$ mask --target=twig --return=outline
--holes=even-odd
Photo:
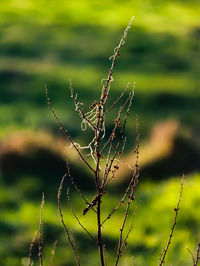
[[[109,58],[112,60],[111,68],[110,68],[108,76],[106,80],[106,85],[102,87],[104,88],[103,89],[101,98],[101,102],[104,104],[105,103],[107,99],[110,86],[111,83],[113,79],[112,80],[113,72],[116,60],[120,55],[120,50],[123,45],[124,45],[127,34],[131,27],[131,25],[133,21],[134,17],[132,17],[128,25],[125,30],[121,39],[118,45],[114,50],[114,55]]]
[[[127,89],[127,87],[126,87],[119,97],[116,99],[109,109],[105,110],[104,114],[106,114],[110,112],[117,104],[119,101],[124,95]]]
[[[55,252],[58,241],[56,240],[54,243],[53,248],[51,252],[51,258],[50,256],[49,266],[52,266],[53,264],[53,259],[55,255]]]
[[[118,159],[115,159],[115,156],[114,159],[117,160],[117,163],[115,163],[114,168],[114,170],[112,170],[112,173],[108,180],[107,179],[106,185],[107,185],[109,184],[111,180],[115,178],[115,174],[119,169],[119,165],[121,157],[122,153],[123,154],[125,147],[127,138],[125,137],[123,142],[123,146],[122,147],[120,152],[119,150],[119,155]]]
[[[38,239],[39,247],[38,254],[40,261],[40,266],[44,265],[43,264],[43,260],[42,247],[42,228],[43,220],[42,220],[44,201],[44,193],[42,193],[41,209],[40,212],[40,220],[38,232]]]
[[[105,266],[107,266],[107,262],[106,251],[105,253],[106,249],[106,248],[104,243],[103,248],[104,260]]]
[[[103,219],[102,225],[109,219],[110,219],[114,212],[122,205],[123,205],[126,198],[131,187],[133,186],[135,190],[138,182],[139,172],[139,167],[138,163],[139,159],[139,136],[140,136],[138,132],[138,119],[137,117],[136,124],[136,135],[137,133],[136,142],[136,147],[135,152],[136,150],[136,155],[135,168],[131,179],[120,201],[116,206],[116,207],[112,209],[112,210],[104,220]]]
[[[112,143],[113,140],[116,136],[116,130],[119,125],[120,120],[121,116],[121,114],[123,111],[125,107],[129,100],[129,97],[128,97],[125,102],[120,108],[118,112],[117,118],[115,120],[115,124],[113,128],[112,132],[109,137],[107,141],[103,146],[100,152],[100,154],[102,154],[107,146],[107,145]],[[127,89],[129,86],[129,82],[127,85]]]
[[[67,198],[68,204],[72,212],[78,223],[83,229],[90,237],[91,238],[95,241],[96,241],[96,240],[92,234],[83,226],[75,212],[73,207],[70,201],[69,188],[67,191]]]
[[[177,221],[178,211],[179,213],[179,207],[182,197],[183,188],[184,180],[184,174],[182,178],[180,192],[178,201],[177,206],[178,207],[174,208],[175,214],[173,223],[169,237],[168,241],[167,242],[166,246],[163,250],[163,253],[159,262],[159,266],[163,265],[165,261],[165,259],[169,246],[171,242],[171,241],[174,231]]]
[[[187,249],[190,254],[192,258],[193,263],[194,265],[195,261],[194,255],[191,250],[187,247]]]
[[[38,232],[36,231],[33,236],[32,240],[29,247],[29,261],[28,266],[31,266],[33,261],[32,258],[32,252],[35,242],[35,241],[37,237]]]
[[[52,107],[51,100],[48,94],[48,90],[46,85],[45,83],[45,87],[47,102],[49,107],[53,115],[59,126],[61,131],[63,131],[66,137],[68,141],[69,140],[72,145],[77,152],[81,159],[88,167],[93,173],[94,171],[94,170],[86,160],[80,152],[78,148],[76,146],[69,133],[68,134],[68,130],[66,130],[60,120],[55,112],[54,108]]]
[[[71,182],[75,189],[79,194],[81,196],[85,203],[89,205],[90,203],[87,199],[81,192],[81,191],[75,182],[73,176],[72,177],[69,165],[69,163],[70,162],[66,161],[66,166],[68,175],[70,178]],[[90,208],[95,212],[96,214],[96,210],[94,208]]]
[[[200,244],[199,242],[197,248],[196,252],[196,256],[195,261],[193,265],[193,266],[197,266],[198,263],[200,258]]]
[[[138,129],[138,125],[137,123],[136,132],[137,130],[136,147],[136,157],[135,168],[133,174],[133,178],[134,176],[131,186],[131,191],[129,197],[128,195],[128,200],[126,209],[122,225],[120,229],[120,233],[118,245],[117,256],[115,264],[115,266],[117,266],[120,258],[122,256],[123,248],[124,243],[125,245],[126,239],[125,241],[125,242],[122,242],[124,228],[125,228],[126,221],[129,213],[130,206],[134,199],[134,197],[135,189],[138,183],[139,173],[139,167],[138,163],[139,159],[139,138]],[[131,232],[132,227],[130,227],[129,229]],[[129,235],[130,232],[128,230],[128,235]],[[125,238],[125,239],[128,237],[127,235]],[[138,121],[137,122],[138,124]]]
[[[78,266],[80,265],[79,258],[77,254],[77,252],[74,244],[71,238],[68,230],[64,221],[64,217],[62,211],[61,203],[60,199],[62,191],[63,183],[66,176],[66,173],[62,178],[58,191],[57,200],[58,204],[58,208],[61,220],[61,222],[63,226],[65,234],[69,242],[71,247],[74,254],[75,259]]]
[[[116,156],[121,142],[124,136],[124,132],[129,114],[132,103],[133,98],[134,94],[134,89],[129,95],[125,103],[120,109],[117,119],[115,121],[114,133],[113,131],[111,135],[112,136],[110,142],[110,148],[109,148],[107,160],[104,172],[103,182],[102,183],[102,187],[104,186],[111,169],[113,162],[114,161]],[[114,154],[112,158],[113,159],[110,159],[110,155],[112,146],[112,142],[115,134],[116,128],[118,126],[120,126],[120,121],[121,113],[128,102],[129,100],[129,104],[126,111],[126,116],[125,116],[122,128],[120,132],[120,136],[117,144],[115,148]],[[110,160],[110,165],[109,163]]]
[[[94,132],[95,130],[95,128],[93,124],[89,118],[88,120],[88,118],[81,108],[80,107],[79,105],[81,104],[77,101],[77,99],[74,95],[74,93],[72,85],[72,81],[70,79],[69,82],[70,86],[69,86],[71,93],[71,98],[73,99],[76,109],[76,111],[78,111],[80,116],[82,119],[82,120],[87,122],[89,126],[93,129]]]
[[[133,227],[133,223],[135,218],[136,211],[136,207],[135,210],[134,210],[132,219],[131,224],[125,237],[121,246],[121,250],[123,251],[123,247],[126,246],[127,246],[127,242],[129,235],[131,232]]]

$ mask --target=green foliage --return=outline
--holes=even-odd
[[[136,204],[137,208],[135,221],[133,230],[129,237],[129,242],[124,256],[120,265],[131,265],[133,255],[136,265],[143,266],[148,260],[148,265],[154,265],[158,259],[162,248],[169,235],[170,229],[173,222],[174,211],[173,210],[177,203],[180,185],[180,178],[172,179],[158,183],[143,182],[139,187],[136,196]],[[22,257],[27,257],[28,253],[28,247],[35,230],[37,230],[40,210],[38,202],[25,201],[23,196],[25,187],[21,188],[17,186],[6,188],[2,187],[0,193],[0,202],[6,207],[1,210],[2,214],[0,220],[2,235],[1,242],[0,263],[6,265],[10,265],[4,262],[8,260],[12,261],[11,265],[15,265],[16,257],[18,264]],[[185,178],[183,195],[178,218],[177,225],[167,258],[167,263],[171,263],[177,265],[191,265],[191,258],[186,248],[195,249],[198,238],[198,229],[200,225],[199,204],[200,195],[199,191],[200,181],[200,175],[193,175]],[[58,244],[54,260],[55,265],[69,265],[73,263],[73,259],[70,248],[66,242],[60,223],[56,205],[47,201],[44,208],[44,245],[45,253],[44,257],[46,262],[54,242],[57,238]],[[80,258],[83,264],[92,265],[96,265],[98,258],[95,246],[88,237],[82,230],[68,208],[64,205],[64,214],[66,218],[66,224],[72,228],[80,255]],[[108,250],[108,264],[112,262],[117,247],[118,231],[123,214],[123,206],[104,227],[105,237]],[[90,213],[83,217],[81,216],[84,206],[80,198],[75,195],[71,197],[75,203],[74,207],[81,218],[82,223],[87,223],[91,233],[95,233],[96,227],[96,222]],[[105,206],[103,212],[104,217],[112,207],[118,201],[119,195],[113,192],[111,196],[105,196],[104,201]],[[37,250],[35,250],[34,257],[37,261]]]
[[[199,81],[199,61],[198,56],[200,29],[199,18],[200,8],[197,0],[174,1],[170,0],[150,1],[85,0],[65,1],[8,0],[0,6],[0,118],[0,139],[15,131],[29,128],[50,130],[57,133],[57,125],[52,120],[47,109],[43,89],[46,81],[57,107],[59,116],[72,134],[82,141],[89,137],[80,135],[79,119],[73,114],[69,93],[64,98],[68,77],[73,80],[74,87],[78,88],[80,100],[90,105],[97,97],[97,90],[101,88],[100,82],[109,65],[108,58],[130,16],[135,15],[135,21],[125,49],[121,52],[120,63],[116,68],[113,97],[117,96],[128,80],[137,82],[135,110],[139,115],[142,135],[146,137],[152,126],[156,121],[172,118],[178,120],[191,131],[190,136],[199,135],[199,102],[200,98]],[[1,177],[0,198],[1,215],[0,220],[0,265],[22,265],[28,255],[28,248],[34,232],[38,227],[39,215],[39,194],[43,190],[46,179],[40,174],[36,175],[22,173],[12,185],[4,182],[6,176]],[[131,257],[134,256],[136,265],[154,265],[168,236],[173,217],[173,209],[177,203],[180,179],[170,179],[162,182],[142,182],[137,191],[136,200],[138,207],[133,231],[121,265],[131,265]],[[176,265],[186,266],[191,264],[191,258],[185,247],[195,250],[199,225],[199,197],[200,176],[198,174],[186,178],[184,188],[183,199],[175,233],[166,261]],[[45,258],[49,257],[54,240],[59,239],[55,257],[55,265],[73,265],[73,260],[70,248],[66,244],[60,224],[55,203],[51,197],[47,202],[44,209],[44,230]],[[94,252],[93,245],[82,232],[69,211],[65,209],[66,224],[72,227],[75,237],[80,244],[78,247],[83,264],[88,265],[96,265],[97,254]],[[117,248],[117,237],[115,229],[120,227],[121,211],[113,217],[105,229],[107,246],[109,251],[108,264],[113,260],[113,250]],[[113,192],[112,197],[105,197],[105,213],[118,199],[120,195]],[[127,127],[131,136],[135,126],[135,116],[131,113],[130,118],[131,122]],[[77,196],[74,200],[76,209],[81,213],[84,207]],[[89,223],[90,231],[95,231],[95,221],[84,217],[83,222]],[[55,196],[59,181],[55,180],[53,186]],[[34,249],[34,259],[37,259],[37,250]],[[53,191],[49,186],[49,191]]]
[[[143,130],[149,130],[153,122],[173,116],[182,121],[187,125],[195,127],[198,123],[197,111],[200,96],[198,86],[198,70],[199,66],[198,53],[199,27],[199,6],[197,1],[147,1],[143,2],[139,1],[112,1],[108,3],[104,1],[76,1],[71,3],[50,1],[10,1],[3,4],[0,9],[1,20],[0,25],[1,32],[0,39],[0,79],[1,85],[0,100],[5,106],[0,108],[0,117],[4,117],[4,111],[9,112],[13,118],[9,123],[9,131],[19,127],[23,127],[44,128],[49,127],[54,128],[55,124],[49,121],[48,111],[44,106],[45,101],[43,91],[44,83],[47,82],[56,103],[62,109],[61,113],[65,115],[65,123],[70,127],[69,120],[73,119],[69,97],[63,98],[63,93],[67,85],[68,78],[72,78],[75,88],[79,88],[79,93],[84,102],[91,104],[87,99],[96,99],[96,89],[100,88],[100,79],[104,77],[110,54],[122,31],[122,25],[126,24],[128,18],[134,14],[136,18],[133,25],[134,34],[130,34],[126,49],[122,53],[119,64],[116,69],[114,95],[125,86],[127,80],[137,81],[137,100],[135,104],[136,109],[142,121],[141,125]],[[78,134],[78,128],[73,128],[74,134]],[[165,105],[161,104],[164,98]],[[19,115],[13,117],[13,113]]]

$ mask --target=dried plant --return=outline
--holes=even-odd
[[[43,266],[43,259],[42,246],[43,242],[42,237],[42,231],[43,219],[43,215],[44,199],[44,192],[42,195],[41,208],[40,215],[40,219],[38,233],[38,243],[39,245],[38,254],[40,262],[40,266]]]
[[[194,254],[188,247],[187,249],[189,252],[192,258],[193,264],[193,266],[197,266],[200,259],[200,241],[197,246],[196,252],[195,256]]]
[[[169,248],[169,246],[171,243],[171,242],[173,235],[174,231],[177,221],[178,214],[179,210],[180,203],[182,198],[183,188],[184,180],[184,176],[183,174],[181,185],[179,197],[178,201],[177,206],[178,207],[174,208],[175,214],[173,223],[169,237],[168,241],[167,241],[162,250],[160,255],[159,262],[159,266],[164,265],[165,260],[167,252]]]
[[[99,252],[99,260],[101,266],[106,265],[106,247],[103,238],[102,230],[104,225],[123,204],[125,206],[125,210],[121,225],[119,229],[118,246],[116,252],[116,258],[113,264],[117,266],[127,244],[128,238],[133,227],[136,209],[131,214],[131,206],[134,200],[136,187],[138,183],[139,173],[139,144],[138,119],[136,119],[136,146],[134,151],[135,157],[135,162],[131,165],[132,175],[117,204],[108,213],[105,217],[102,217],[102,210],[103,204],[102,199],[107,192],[107,188],[113,179],[116,178],[117,172],[120,166],[120,160],[125,148],[127,139],[125,135],[126,124],[133,101],[135,85],[135,82],[131,90],[129,82],[126,87],[119,97],[112,103],[106,104],[108,100],[112,81],[115,64],[120,54],[120,50],[124,44],[132,23],[134,18],[132,17],[122,36],[118,45],[114,50],[114,54],[110,57],[111,63],[107,78],[102,80],[102,89],[100,98],[92,103],[89,107],[89,111],[84,112],[83,103],[78,100],[78,94],[74,92],[71,80],[69,82],[69,86],[71,97],[74,103],[75,109],[81,119],[81,128],[83,132],[88,128],[92,131],[93,135],[88,145],[82,146],[72,139],[70,132],[65,127],[57,115],[52,105],[47,86],[45,86],[46,96],[48,105],[61,130],[64,134],[71,147],[75,149],[83,163],[89,169],[93,176],[93,180],[96,188],[95,196],[90,200],[84,195],[75,181],[70,169],[69,162],[66,160],[66,172],[62,178],[58,190],[57,198],[58,208],[61,223],[64,229],[64,232],[73,252],[76,264],[80,266],[80,260],[72,233],[65,223],[64,215],[62,210],[61,197],[64,182],[67,176],[75,190],[81,197],[86,206],[82,211],[82,215],[87,215],[88,211],[93,211],[97,221],[96,232],[94,236],[82,223],[71,203],[69,189],[67,189],[67,201],[73,215],[82,229],[97,245]],[[160,266],[164,264],[167,252],[172,239],[177,220],[183,188],[183,178],[181,184],[180,194],[177,206],[174,210],[175,212],[174,220],[168,240],[162,250],[159,261]],[[116,107],[119,102],[123,102],[120,106],[115,118],[113,127],[111,132],[107,132],[106,121],[106,115],[110,113]],[[42,249],[42,213],[44,202],[44,193],[41,204],[41,211],[39,228],[38,233],[40,266],[43,266]],[[196,256],[191,252],[193,260],[193,265],[198,265],[200,245],[198,245]],[[35,237],[30,244],[29,255],[29,266],[32,262],[32,249],[35,241]],[[57,242],[56,241],[52,250],[49,265],[52,265],[53,258]],[[127,226],[127,221],[130,214],[132,217],[131,225]],[[89,151],[89,160],[84,151]],[[130,91],[127,96],[128,89]]]
[[[120,229],[119,242],[116,257],[116,261],[115,265],[117,265],[122,254],[123,249],[127,244],[128,237],[134,223],[132,223],[126,235],[123,234],[130,208],[134,198],[135,189],[138,182],[139,172],[138,162],[139,148],[139,133],[137,137],[136,154],[136,162],[131,179],[119,203],[113,209],[106,218],[102,218],[102,199],[106,192],[106,188],[115,177],[119,167],[120,159],[125,147],[126,143],[125,129],[131,106],[133,101],[134,93],[135,83],[119,109],[111,133],[108,134],[106,130],[106,121],[105,116],[117,105],[119,101],[123,99],[130,86],[129,83],[119,97],[111,104],[107,108],[106,103],[109,97],[110,90],[113,79],[113,74],[116,61],[120,55],[120,48],[124,45],[127,34],[131,26],[133,17],[126,28],[118,45],[114,50],[114,54],[110,57],[111,63],[107,78],[102,80],[102,89],[100,98],[89,106],[89,109],[86,113],[83,108],[83,103],[78,100],[78,94],[75,93],[70,79],[70,92],[75,106],[75,110],[79,115],[81,119],[81,128],[84,132],[88,126],[93,133],[93,137],[87,146],[82,146],[73,140],[68,130],[64,128],[63,123],[61,122],[52,106],[47,87],[46,88],[46,95],[49,107],[60,128],[64,133],[73,148],[76,150],[84,164],[89,168],[93,175],[96,188],[96,194],[92,200],[88,200],[81,192],[74,180],[71,174],[69,165],[67,161],[67,172],[62,178],[58,192],[58,207],[62,224],[66,235],[72,248],[76,261],[77,265],[81,264],[74,244],[65,223],[62,211],[60,199],[63,183],[67,174],[71,180],[71,183],[87,205],[82,214],[86,215],[88,211],[93,210],[97,220],[97,234],[95,238],[81,223],[70,201],[69,190],[67,194],[68,202],[74,216],[81,227],[92,239],[96,241],[99,250],[100,264],[105,266],[106,254],[105,245],[103,241],[102,232],[102,227],[105,222],[109,220],[115,211],[123,204],[127,205],[124,216],[122,225]],[[88,161],[84,155],[83,150],[88,150],[92,160]]]

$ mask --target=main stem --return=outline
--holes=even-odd
[[[100,132],[99,128],[101,117],[100,119],[101,111],[101,106],[98,107],[97,117],[97,121],[95,133],[95,148],[96,162],[95,181],[98,195],[97,206],[97,227],[98,231],[97,238],[97,246],[98,244],[100,258],[101,266],[102,266],[106,265],[104,264],[103,245],[102,241],[101,222],[101,205],[102,189],[100,185],[100,178],[99,174],[100,168],[99,170],[100,162],[100,158],[101,156],[99,152],[99,144],[100,140],[99,136]]]
[[[102,237],[101,232],[101,218],[100,220],[101,208],[100,210],[101,206],[101,196],[99,196],[97,204],[97,219],[98,233],[98,237],[97,242],[99,249],[99,253],[100,257],[101,265],[104,266],[104,262],[103,249]]]

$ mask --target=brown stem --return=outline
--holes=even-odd
[[[35,232],[29,247],[29,261],[28,266],[31,266],[33,261],[32,258],[32,252],[35,242],[35,241],[37,237],[38,232],[37,231]]]
[[[65,234],[69,242],[71,247],[74,254],[74,255],[76,262],[77,266],[80,266],[80,263],[79,258],[77,254],[76,248],[72,240],[68,230],[64,221],[64,216],[62,211],[61,200],[60,200],[63,184],[64,180],[66,176],[66,173],[62,178],[58,191],[57,200],[59,213],[60,215],[61,222],[63,226]]]
[[[99,248],[99,252],[100,256],[101,266],[102,266],[106,265],[104,263],[104,256],[103,254],[104,252],[102,240],[101,227],[101,221],[100,217],[101,211],[100,212],[101,202],[101,197],[98,198],[97,207],[97,219],[98,233],[97,244]]]
[[[85,159],[76,146],[72,138],[71,139],[71,135],[68,132],[68,130],[66,130],[58,117],[51,103],[51,101],[48,93],[48,89],[46,85],[45,83],[45,87],[47,102],[49,107],[51,112],[52,112],[53,115],[59,126],[61,131],[62,131],[67,139],[67,141],[68,139],[78,154],[80,158],[91,171],[94,172],[93,168],[90,165]]]
[[[160,259],[159,262],[159,266],[165,265],[164,264],[166,255],[169,248],[170,242],[171,244],[171,239],[172,239],[175,227],[177,222],[177,218],[179,210],[179,206],[182,198],[183,187],[184,179],[184,175],[183,175],[181,183],[180,193],[179,195],[179,199],[177,205],[178,206],[174,209],[175,213],[174,220],[171,230],[168,241],[166,245],[166,246],[161,253]]]
[[[43,264],[43,260],[42,245],[42,230],[43,218],[42,220],[43,216],[42,217],[43,213],[44,199],[44,193],[42,193],[41,209],[40,212],[40,220],[38,232],[38,236],[39,248],[38,254],[40,261],[40,266],[44,265]]]
[[[200,258],[200,253],[199,255],[200,251],[200,244],[199,242],[196,253],[196,258],[194,263],[193,266],[197,266],[198,262]]]

